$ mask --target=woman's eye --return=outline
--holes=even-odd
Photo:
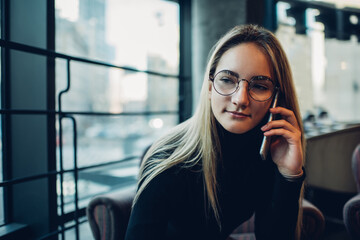
[[[261,76],[256,76],[251,79],[256,80],[263,81],[269,79],[267,77],[263,76],[259,75]]]
[[[269,89],[266,85],[260,84],[254,84],[251,88],[253,89],[265,91]]]
[[[227,84],[234,84],[234,81],[232,79],[228,78],[222,78],[220,79],[222,83]]]

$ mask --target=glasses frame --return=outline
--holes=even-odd
[[[273,97],[278,90],[280,88],[274,82],[272,79],[266,76],[260,76],[265,78],[267,78],[265,79],[271,81],[274,86],[274,89],[270,97],[264,100],[258,100],[253,98],[250,93],[250,84],[253,80],[252,79],[259,76],[253,76],[250,80],[250,81],[244,78],[240,78],[238,74],[232,71],[228,70],[222,70],[220,71],[214,75],[215,74],[210,74],[209,77],[210,81],[214,82],[213,83],[213,87],[217,93],[223,96],[230,96],[237,92],[239,88],[239,85],[241,81],[245,81],[248,83],[247,88],[247,93],[249,97],[255,101],[262,102],[263,102],[267,101]],[[236,88],[233,92],[229,94],[225,94],[221,93],[216,89],[214,81],[217,75],[223,72],[227,72],[228,74],[233,76],[237,78],[237,84]]]

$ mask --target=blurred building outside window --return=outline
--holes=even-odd
[[[124,188],[136,184],[139,162],[139,158],[147,147],[161,135],[178,123],[179,81],[177,77],[179,70],[179,5],[171,1],[149,0],[144,1],[110,0],[56,0],[56,51],[65,54],[140,70],[170,75],[168,77],[71,61],[71,87],[69,92],[63,95],[62,103],[62,111],[75,112],[74,116],[77,123],[77,156],[78,168],[125,159],[121,162],[103,167],[80,171],[78,185],[79,193],[79,208],[85,207],[92,196],[119,188]],[[64,170],[74,168],[73,150],[73,127],[71,122],[65,119],[62,123],[62,139]],[[65,200],[65,212],[74,211],[74,202],[75,186],[73,174],[64,174],[63,184],[58,178],[58,193],[62,187]],[[56,94],[66,88],[66,60],[56,60]],[[111,113],[120,115],[107,115],[98,113]],[[138,155],[136,159],[125,160]],[[76,114],[85,112],[93,114]],[[161,114],[151,114],[155,112],[161,112]]]

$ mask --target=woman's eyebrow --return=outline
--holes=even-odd
[[[250,78],[252,79],[258,77],[266,77],[264,78],[272,79],[271,76],[265,75],[260,75],[262,74],[258,75],[254,75]]]
[[[225,69],[220,71],[225,71],[229,74],[235,76],[239,78],[241,77],[241,74],[238,73],[231,70]],[[270,79],[272,79],[271,76],[264,74],[259,74],[257,75],[255,74],[251,76],[250,79],[257,77],[266,77]]]
[[[237,77],[238,78],[241,76],[239,74],[233,71],[226,69],[222,70],[220,70],[226,72],[231,75]]]

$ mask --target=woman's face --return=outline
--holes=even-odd
[[[218,122],[228,131],[234,133],[241,134],[246,132],[257,126],[267,113],[271,103],[272,98],[264,102],[258,102],[251,98],[248,93],[248,83],[245,81],[240,81],[238,90],[235,93],[229,96],[224,96],[217,93],[213,87],[213,82],[210,80],[209,95],[211,103],[211,108],[214,115]],[[254,43],[242,43],[226,51],[221,58],[216,69],[215,74],[223,70],[229,70],[238,74],[240,79],[246,79],[250,81],[251,78],[255,76],[265,76],[272,78],[270,68],[271,65],[266,56]]]

